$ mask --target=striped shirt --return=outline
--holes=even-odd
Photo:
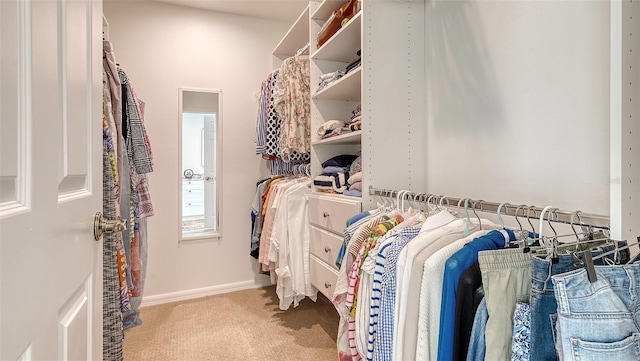
[[[404,220],[400,214],[392,219],[374,226],[365,227],[369,230],[370,235],[366,241],[362,245],[348,275],[349,286],[346,299],[345,305],[350,311],[348,322],[349,341],[353,360],[359,360],[360,356],[357,350],[355,340],[356,334],[355,315],[357,303],[357,291],[359,286],[360,278],[362,272],[360,268],[364,259],[367,257],[369,250],[375,247],[377,239],[385,234],[389,230]]]
[[[254,141],[256,145],[256,154],[262,154],[265,152],[266,144],[266,114],[267,84],[271,82],[266,80],[262,82],[260,94],[259,107],[256,125],[256,130],[255,134]]]
[[[373,211],[371,215],[360,219],[345,228],[344,233],[344,240],[336,260],[335,265],[340,269],[349,244],[352,238],[360,228],[365,226],[370,221],[382,214],[385,210],[377,210]]]
[[[378,253],[378,261],[374,273],[373,287],[371,296],[369,338],[367,354],[367,360],[373,360],[375,354],[376,360],[392,360],[393,330],[394,309],[395,301],[395,277],[397,259],[401,251],[407,243],[418,235],[420,231],[420,227],[408,227],[403,230],[393,239],[389,242],[383,245]]]

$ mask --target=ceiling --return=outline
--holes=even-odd
[[[227,13],[284,21],[292,23],[298,17],[308,4],[308,0],[230,0],[153,0],[160,2],[195,8]]]

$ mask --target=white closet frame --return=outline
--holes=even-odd
[[[611,237],[615,239],[623,239],[633,242],[640,234],[640,88],[640,0],[611,0],[611,43],[610,132],[610,203]]]
[[[420,192],[433,190],[424,189],[427,166],[423,155],[406,144],[420,144],[427,141],[425,115],[425,47],[424,40],[426,3],[422,1],[384,1],[362,0],[362,41],[363,61],[361,86],[364,127],[362,133],[363,189],[375,188],[404,189]],[[632,241],[640,234],[640,118],[640,0],[611,0],[610,31],[610,201],[611,238]],[[320,3],[311,1],[309,6],[299,17],[273,53],[273,68],[278,67],[285,58],[311,40],[310,52],[317,50],[314,43],[317,24],[309,23],[310,14],[314,14]],[[363,209],[375,205],[375,198],[363,193]],[[316,174],[319,166],[317,154],[312,161]],[[388,155],[395,149],[404,156],[395,157]]]

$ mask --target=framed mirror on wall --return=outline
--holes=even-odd
[[[221,121],[222,93],[221,89],[203,89],[179,87],[179,146],[180,152],[178,173],[180,180],[180,188],[179,224],[181,241],[220,237],[220,224],[219,220],[220,208],[219,196],[221,187],[220,178]]]

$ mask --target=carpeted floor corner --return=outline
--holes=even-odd
[[[143,324],[125,331],[124,354],[125,361],[182,361],[283,360],[337,360],[337,352],[335,343],[339,318],[332,304],[319,293],[317,303],[305,298],[298,307],[283,312],[279,308],[274,286],[206,297],[193,300],[147,307],[141,309]]]

